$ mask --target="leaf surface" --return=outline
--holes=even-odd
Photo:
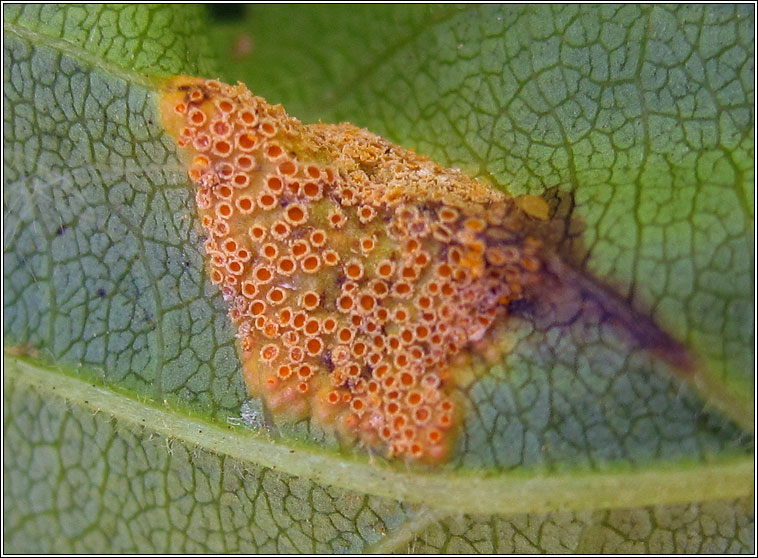
[[[594,550],[715,548],[736,552],[751,548],[749,509],[737,498],[751,493],[752,438],[714,410],[658,360],[629,346],[615,327],[589,316],[568,325],[523,318],[503,333],[510,352],[463,389],[472,406],[456,460],[439,470],[427,472],[319,446],[307,422],[283,433],[227,425],[256,418],[254,402],[246,402],[230,324],[220,297],[205,275],[195,210],[186,175],[156,116],[154,74],[223,72],[304,119],[347,119],[520,194],[552,187],[571,193],[586,228],[584,269],[614,286],[630,303],[694,349],[707,363],[702,376],[707,401],[737,401],[735,416],[742,423],[752,405],[752,12],[730,7],[635,8],[608,6],[601,10],[428,7],[365,7],[360,10],[256,7],[243,23],[218,25],[188,7],[7,7],[5,11],[4,267],[5,397],[5,543],[15,552],[85,551],[140,552],[325,552],[422,549],[453,552],[467,545],[474,549]],[[653,518],[663,527],[625,531],[616,525]],[[702,531],[685,539],[676,533],[699,521]],[[724,527],[715,538],[703,527],[709,520]]]
[[[275,10],[250,8],[250,23],[223,28],[214,44],[220,51],[224,79],[245,81],[272,102],[280,102],[305,121],[351,121],[491,182],[509,192],[542,194],[553,186],[571,193],[584,226],[582,267],[608,283],[634,307],[653,318],[674,337],[695,348],[706,363],[702,385],[708,395],[736,403],[751,424],[753,384],[753,141],[753,12],[746,7],[579,6],[501,7],[418,6],[401,10],[366,5],[355,11],[305,9],[283,16]],[[234,57],[245,37],[252,41],[251,53]],[[362,31],[366,21],[375,22],[370,32]],[[280,37],[289,37],[288,47],[280,48]]]

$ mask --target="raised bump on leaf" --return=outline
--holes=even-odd
[[[310,416],[323,426],[386,455],[437,463],[449,458],[464,411],[456,395],[456,357],[473,342],[484,340],[493,321],[505,319],[509,304],[531,294],[546,280],[553,261],[547,202],[533,195],[514,199],[350,124],[305,126],[244,87],[180,76],[166,82],[160,104],[165,126],[185,151],[201,222],[208,235],[205,245],[213,279],[230,305],[229,315],[238,329],[245,381],[251,393],[262,398],[275,415],[295,420]]]

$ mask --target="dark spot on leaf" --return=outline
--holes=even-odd
[[[103,288],[98,288],[96,292],[97,296],[102,298],[103,297],[106,295],[106,290]]]
[[[328,369],[330,373],[334,370],[334,365],[332,359],[332,355],[330,350],[326,350],[322,355],[322,361]]]
[[[244,4],[206,4],[206,8],[208,12],[210,19],[218,21],[227,21],[229,22],[241,19],[244,15],[245,8]]]
[[[532,307],[532,301],[525,299],[520,299],[512,301],[508,304],[508,311],[512,314],[522,314],[528,312]]]

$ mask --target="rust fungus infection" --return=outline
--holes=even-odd
[[[164,123],[187,157],[200,220],[205,230],[210,276],[230,305],[229,313],[238,330],[245,379],[250,393],[262,398],[273,414],[293,421],[308,417],[347,440],[359,443],[385,455],[432,463],[444,461],[450,456],[462,418],[462,405],[456,396],[455,360],[470,344],[484,339],[493,321],[505,318],[510,303],[523,298],[540,279],[542,238],[528,232],[549,215],[545,200],[532,196],[516,200],[350,124],[306,126],[245,88],[196,78],[176,77],[167,82],[160,102]]]

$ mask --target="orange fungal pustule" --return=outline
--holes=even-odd
[[[359,443],[390,457],[433,463],[445,461],[453,451],[465,410],[457,394],[452,359],[472,342],[483,339],[494,320],[505,318],[508,304],[526,296],[540,280],[542,241],[528,232],[527,224],[546,218],[546,203],[534,197],[518,202],[463,175],[351,125],[303,125],[243,86],[180,76],[166,81],[160,103],[165,128],[175,137],[188,163],[188,174],[195,187],[198,215],[205,232],[210,276],[230,305],[229,317],[237,327],[244,378],[251,393],[261,398],[275,416],[295,421],[308,416],[349,442]]]

